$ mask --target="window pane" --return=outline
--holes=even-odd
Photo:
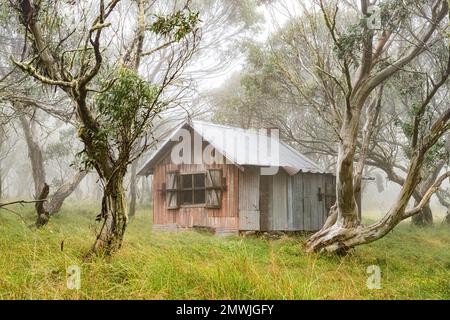
[[[182,204],[184,205],[188,205],[193,203],[192,195],[192,191],[183,191],[182,194]]]
[[[182,177],[182,188],[185,189],[192,188],[192,175],[184,175],[180,176]]]
[[[195,174],[194,177],[194,187],[197,188],[204,188],[205,184],[205,174]]]
[[[194,193],[194,204],[204,204],[205,202],[205,190],[195,190]]]

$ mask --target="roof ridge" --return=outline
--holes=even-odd
[[[265,129],[263,128],[254,128],[244,129],[244,128],[227,125],[221,124],[216,123],[203,120],[192,120],[192,122],[197,122],[203,124],[209,125],[226,128],[232,129],[236,129],[244,131],[249,130],[255,130],[257,134],[261,134],[262,135],[259,130]],[[303,158],[311,164],[318,169],[323,170],[322,168],[318,166],[315,162],[307,157],[291,146],[286,142],[280,138],[277,140],[279,141],[288,148],[295,153]],[[263,136],[269,137],[267,134]]]
[[[246,129],[239,127],[227,125],[217,123],[213,122],[211,122],[203,120],[192,120],[192,123],[196,122],[198,123],[215,126],[218,127],[226,128],[230,129],[245,130],[252,130],[252,129],[256,130],[256,128],[252,128]]]
[[[256,134],[261,135],[267,137],[269,137],[269,135],[265,134],[263,134],[259,131],[264,130],[273,129],[271,128],[257,128],[253,127],[246,129],[241,127],[226,125],[213,122],[211,122],[204,120],[192,120],[192,123],[196,122],[202,124],[218,127],[232,129],[234,129],[242,131],[246,131],[250,130],[255,132]],[[282,141],[281,139],[278,140]]]
[[[308,172],[315,172],[324,173],[325,171],[316,163],[279,138],[277,139],[266,132],[262,132],[263,128],[251,128],[247,129],[220,124],[203,120],[192,119],[181,124],[173,130],[172,134],[168,135],[167,139],[150,155],[150,159],[145,163],[139,171],[140,175],[146,171],[151,173],[151,168],[158,160],[162,152],[170,146],[172,138],[184,127],[188,126],[200,135],[216,149],[226,158],[236,165],[252,165],[267,166],[270,162],[258,160],[256,161],[248,161],[247,156],[243,161],[234,151],[228,152],[229,147],[218,145],[214,139],[214,132],[216,131],[233,136],[238,137],[244,132],[257,136],[259,138],[270,139],[277,142],[280,149],[283,159],[279,159],[276,166],[284,168],[291,175],[299,171]],[[226,130],[234,131],[226,133]],[[212,137],[209,137],[209,133],[212,133]],[[255,145],[250,148],[255,148]],[[257,153],[257,150],[252,151]]]
[[[280,142],[292,151],[296,153],[307,161],[314,166],[319,169],[323,171],[324,171],[323,168],[322,168],[312,160],[291,146],[287,143],[280,139],[279,140]]]

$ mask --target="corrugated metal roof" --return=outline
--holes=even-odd
[[[240,166],[252,166],[265,167],[270,166],[283,168],[288,174],[293,175],[299,172],[324,173],[326,172],[318,165],[285,143],[279,140],[275,137],[268,136],[265,131],[249,130],[233,127],[215,124],[207,122],[195,120],[190,123],[185,123],[173,132],[171,136],[154,152],[150,158],[138,173],[140,175],[148,175],[153,172],[153,168],[167,153],[177,141],[172,140],[179,135],[179,131],[183,128],[191,128],[209,143],[229,161]]]

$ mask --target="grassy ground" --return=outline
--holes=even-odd
[[[93,228],[94,207],[72,205],[66,206],[60,215],[52,219],[49,225],[41,231],[31,230],[17,216],[4,211],[0,211],[0,299],[415,299],[450,299],[450,230],[442,226],[421,230],[405,224],[383,239],[372,244],[359,247],[350,255],[344,258],[304,253],[301,248],[304,237],[283,237],[277,240],[267,240],[260,238],[221,237],[193,232],[172,233],[152,233],[149,211],[140,211],[137,217],[130,223],[123,249],[111,259],[98,258],[92,262],[84,263],[81,258],[91,245],[94,237]],[[366,270],[369,265],[379,265],[382,273],[381,290],[370,290],[366,288],[367,275]],[[81,269],[81,290],[69,290],[66,286],[66,267],[77,264]],[[20,209],[28,224],[33,222],[33,214],[31,208]],[[59,250],[64,239],[64,251]]]

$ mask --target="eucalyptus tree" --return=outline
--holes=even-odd
[[[428,173],[429,158],[435,162],[441,160],[435,150],[442,151],[442,137],[449,128],[450,109],[447,102],[445,85],[448,79],[449,44],[445,34],[448,24],[448,4],[445,0],[427,3],[408,1],[407,6],[398,1],[379,1],[375,9],[369,1],[350,2],[344,3],[316,1],[309,4],[300,4],[303,19],[292,19],[295,28],[289,29],[280,36],[288,39],[289,49],[274,61],[297,94],[312,105],[336,134],[337,158],[336,174],[337,178],[337,202],[323,228],[306,242],[307,251],[326,250],[344,252],[351,247],[377,240],[385,235],[402,220],[419,214],[427,204],[431,196],[448,176],[448,172],[439,176],[442,167],[438,168],[422,182],[422,177]],[[397,200],[384,218],[368,227],[361,224],[356,199],[361,189],[362,173],[377,141],[383,137],[378,134],[386,129],[379,119],[391,102],[383,96],[394,87],[400,90],[405,87],[406,78],[393,81],[395,76],[411,77],[418,72],[411,67],[414,63],[421,64],[427,69],[420,82],[420,93],[403,105],[403,111],[410,116],[403,123],[405,138],[405,175],[400,179],[401,191]],[[415,207],[407,209],[410,198],[418,193],[419,197]],[[380,25],[374,28],[371,24],[377,17],[373,12],[380,12]],[[398,135],[399,131],[392,128],[393,135]],[[399,160],[391,155],[389,161]],[[292,37],[292,29],[297,36]],[[396,119],[390,114],[390,120]],[[398,145],[393,148],[398,151]],[[420,188],[421,182],[425,188]]]
[[[304,7],[305,10],[314,11],[309,13],[311,18],[307,23],[311,23],[323,18],[333,49],[331,67],[323,64],[323,57],[304,65],[313,80],[316,73],[323,73],[333,82],[341,97],[339,105],[332,104],[328,107],[333,109],[335,128],[339,138],[336,174],[337,178],[336,203],[329,218],[321,230],[308,239],[306,246],[307,251],[326,250],[330,251],[345,252],[352,247],[374,241],[384,236],[401,221],[418,213],[443,181],[450,176],[450,172],[446,172],[438,177],[415,207],[407,209],[407,205],[420,181],[420,175],[426,156],[450,127],[450,108],[446,108],[442,114],[434,114],[430,122],[425,125],[421,110],[429,110],[429,100],[433,98],[442,86],[440,73],[433,78],[431,89],[414,115],[413,138],[410,146],[411,154],[406,176],[397,199],[391,208],[381,220],[368,226],[362,225],[358,214],[358,207],[355,196],[361,184],[362,171],[367,154],[369,139],[364,139],[358,154],[356,169],[354,165],[358,134],[364,130],[368,133],[375,127],[370,124],[361,126],[362,114],[372,96],[377,94],[388,80],[437,43],[445,43],[448,50],[448,41],[445,37],[445,31],[448,26],[448,2],[440,0],[430,2],[408,1],[408,6],[402,6],[403,2],[393,1],[383,1],[378,4],[383,18],[378,28],[371,28],[370,20],[374,18],[371,14],[369,1],[361,0],[358,6],[350,6],[347,10],[355,10],[355,24],[348,29],[341,29],[338,23],[341,19],[338,2],[319,1],[313,9]],[[417,134],[424,125],[430,129],[421,137]],[[309,41],[309,45],[314,46],[314,41]],[[397,43],[402,44],[399,49]]]
[[[119,38],[122,20],[118,19],[117,12],[121,4],[120,0],[99,1],[96,8],[93,3],[55,3],[51,1],[29,1],[25,0],[12,3],[17,11],[17,20],[21,23],[20,32],[33,43],[27,50],[27,60],[13,57],[12,61],[16,66],[39,82],[51,86],[55,86],[67,94],[74,103],[79,137],[84,145],[84,149],[79,155],[81,162],[88,168],[93,168],[98,173],[104,189],[100,214],[96,217],[101,223],[92,251],[110,254],[121,247],[127,223],[127,211],[123,184],[128,165],[132,162],[148,147],[147,132],[152,130],[152,122],[171,101],[171,94],[177,96],[175,83],[195,51],[200,37],[198,26],[199,20],[198,12],[191,11],[188,4],[176,8],[174,12],[154,17],[149,28],[139,30],[140,37],[146,32],[158,38],[160,42],[157,47],[143,48],[144,43],[136,39],[142,46],[134,52],[149,52],[148,57],[162,48],[169,49],[168,59],[163,61],[164,67],[160,75],[151,84],[140,77],[136,71],[126,65],[114,61],[111,52],[108,60],[104,59],[108,49],[105,35],[109,34],[112,45],[124,40]],[[145,13],[150,14],[152,8],[150,2]],[[136,15],[135,19],[142,20],[142,15]],[[144,6],[146,2],[140,1],[138,6]]]
[[[18,111],[18,118],[27,147],[34,184],[34,195],[36,200],[45,200],[40,207],[35,208],[38,210],[37,215],[36,227],[40,227],[45,226],[51,217],[59,212],[65,200],[70,196],[87,174],[87,170],[79,170],[75,162],[73,150],[77,150],[78,146],[73,141],[75,136],[74,131],[70,129],[67,131],[61,129],[59,124],[51,126],[50,130],[60,136],[58,141],[51,142],[46,144],[41,143],[38,138],[37,127],[44,127],[46,124],[39,121],[42,117],[35,113],[32,115],[27,114],[27,108],[22,107]],[[57,178],[52,181],[48,181],[47,168],[52,167],[57,174]],[[71,174],[72,169],[69,167],[75,167],[75,172]]]
[[[0,12],[0,28],[2,35],[0,42],[3,49],[0,58],[0,105],[2,109],[4,118],[8,118],[10,126],[14,126],[16,132],[15,124],[21,127],[27,148],[34,185],[34,198],[43,201],[36,204],[37,215],[36,225],[40,227],[46,224],[51,216],[59,211],[64,201],[75,189],[86,174],[86,171],[80,171],[71,176],[67,173],[71,170],[67,166],[63,176],[58,183],[48,183],[47,178],[43,146],[39,141],[35,130],[38,123],[42,127],[53,121],[69,124],[73,113],[69,101],[53,90],[47,90],[42,85],[38,85],[10,63],[9,56],[19,56],[25,53],[24,48],[26,44],[18,31],[6,18],[13,14],[13,8],[9,6],[2,6]],[[69,139],[65,144],[67,148],[71,147]],[[52,188],[46,188],[50,184]]]
[[[298,56],[307,57],[316,55],[315,51],[310,52],[304,47],[297,48],[296,43],[303,42],[294,18],[271,37],[268,42],[260,46],[249,45],[244,72],[233,76],[221,89],[211,92],[211,106],[215,121],[235,124],[244,127],[280,127],[282,138],[323,164],[330,170],[335,167],[338,138],[329,122],[334,117],[326,106],[331,99],[337,99],[335,92],[323,90],[316,90],[314,84],[307,89],[305,83],[298,78],[304,71],[298,61]],[[412,127],[413,116],[410,105],[418,106],[422,103],[430,103],[426,116],[428,119],[432,113],[441,113],[446,107],[444,97],[448,95],[448,84],[440,86],[439,95],[430,101],[424,100],[431,87],[432,76],[437,76],[439,82],[446,82],[449,72],[445,43],[435,44],[432,51],[423,53],[420,58],[388,81],[373,99],[363,114],[364,128],[372,127],[365,164],[383,170],[391,181],[403,186],[406,169],[404,165],[410,157],[409,146],[411,137],[408,129]],[[448,162],[449,146],[440,142],[434,146],[432,156],[427,157],[421,173],[427,179],[422,179],[412,195],[418,203],[428,188],[433,184],[439,173]],[[431,224],[433,220],[431,209],[428,204],[422,208],[421,213],[413,216],[413,223],[417,225]],[[358,135],[357,150],[362,146],[366,130],[362,130]],[[324,83],[329,80],[326,75],[317,74],[317,79]],[[420,133],[421,137],[427,130],[427,126],[422,126]],[[320,32],[315,32],[316,42],[320,41]],[[333,85],[325,85],[330,91]],[[365,167],[366,172],[370,171],[370,167]]]

